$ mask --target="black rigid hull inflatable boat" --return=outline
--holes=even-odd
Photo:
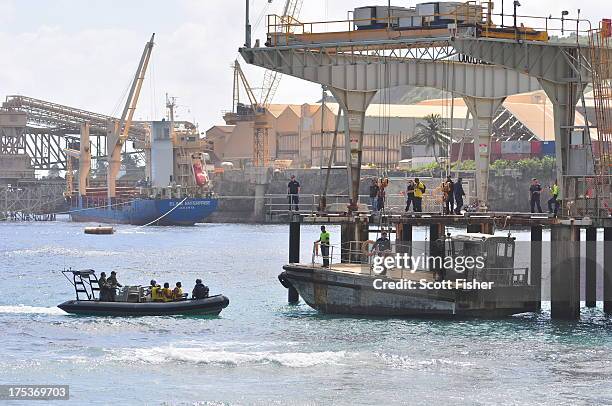
[[[187,299],[165,302],[155,302],[151,301],[146,287],[136,286],[125,286],[121,288],[113,301],[99,301],[100,286],[94,270],[68,270],[62,272],[75,288],[76,300],[70,300],[58,305],[60,309],[68,313],[80,315],[111,316],[158,316],[181,315],[217,315],[229,305],[229,299],[221,294],[199,299]],[[69,273],[73,278],[68,277]]]
[[[218,315],[229,303],[229,299],[222,295],[217,295],[206,298],[168,302],[145,302],[141,303],[119,302],[103,302],[96,300],[69,300],[57,306],[67,313],[85,315],[116,316],[153,316],[176,315]]]

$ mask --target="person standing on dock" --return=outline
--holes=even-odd
[[[553,184],[549,189],[550,189],[551,197],[548,201],[548,210],[549,214],[554,214],[554,217],[557,217],[559,206],[559,202],[558,198],[560,190],[559,185],[558,187],[558,182],[555,180]],[[553,207],[554,205],[554,209],[553,211]]]
[[[372,179],[372,181],[369,190],[369,194],[371,206],[371,210],[374,212],[378,211],[377,210],[377,203],[379,188],[378,184],[376,179]]]
[[[289,207],[289,211],[292,211],[295,206],[295,211],[299,211],[299,194],[301,190],[300,183],[296,179],[295,175],[291,175],[290,180],[288,184],[288,193]]]
[[[321,254],[323,258],[323,267],[329,267],[329,259],[330,237],[330,233],[326,231],[325,226],[321,226],[321,232],[319,240],[315,243],[319,243],[321,248]]]
[[[444,214],[454,214],[454,183],[449,175],[446,180],[442,185],[442,189],[444,198]]]
[[[456,207],[455,208],[455,214],[460,215],[461,213],[461,207],[462,209],[464,203],[463,200],[463,196],[465,196],[465,194],[462,183],[463,179],[459,177],[454,185],[454,195]]]
[[[417,212],[422,212],[422,201],[426,188],[425,184],[418,179],[420,178],[415,178],[414,183],[415,181],[414,198],[414,211]]]
[[[414,203],[415,189],[415,184],[413,180],[408,180],[408,182],[406,190],[406,205],[405,212],[408,212],[412,203]],[[414,211],[415,207],[413,204],[413,209]]]
[[[537,205],[538,213],[542,213],[540,201],[540,197],[542,188],[537,178],[533,178],[532,183],[529,189],[530,195],[530,205],[531,213],[535,213],[535,209]]]

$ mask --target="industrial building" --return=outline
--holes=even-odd
[[[372,166],[395,168],[403,162],[417,158],[433,158],[433,151],[426,146],[410,142],[419,123],[424,122],[424,117],[433,114],[439,114],[452,132],[453,143],[451,160],[474,159],[473,138],[471,132],[471,119],[466,105],[462,98],[426,100],[412,105],[384,104],[372,104],[368,107],[365,118],[363,164]],[[268,146],[270,159],[279,166],[304,167],[316,167],[327,164],[332,147],[338,110],[338,103],[323,104],[272,104],[266,110],[267,121],[270,125]],[[492,129],[493,142],[491,159],[505,158],[510,160],[530,157],[554,154],[554,124],[553,105],[542,90],[509,96],[496,114]],[[207,139],[211,142],[217,159],[242,167],[251,165],[253,155],[253,122],[242,121],[234,125],[215,125],[206,132]],[[344,140],[344,120],[339,120],[335,164],[345,165]],[[584,97],[589,122],[593,121],[595,114],[589,111],[593,107],[592,92]],[[582,111],[576,111],[575,126],[584,126],[586,122]],[[596,140],[596,129],[591,129],[591,139]]]

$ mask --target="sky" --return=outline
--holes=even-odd
[[[244,42],[244,18],[245,0],[0,0],[0,101],[7,95],[19,94],[106,114],[119,115],[145,43],[156,32],[155,45],[135,117],[144,120],[161,119],[165,113],[165,93],[177,98],[177,118],[197,122],[202,132],[222,122],[222,112],[232,108],[232,61],[239,57],[237,50]],[[568,10],[571,18],[575,16],[578,8],[582,8],[582,16],[594,22],[612,17],[612,0],[521,0],[520,15],[560,16],[562,10]],[[386,0],[304,0],[300,21],[346,20],[347,10],[366,5],[387,5]],[[273,103],[298,103],[317,102],[321,94],[320,86],[294,78],[283,77]],[[251,18],[254,29],[253,37],[265,41],[265,15],[281,12],[285,0],[251,0]],[[247,66],[243,61],[242,65],[253,88],[261,86],[263,72],[262,68]],[[412,6],[421,1],[407,0],[391,0],[392,6]],[[512,13],[512,0],[505,0],[505,13]],[[501,0],[497,0],[495,10],[500,10]]]

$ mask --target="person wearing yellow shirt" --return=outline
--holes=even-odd
[[[182,300],[183,298],[183,296],[182,283],[177,281],[176,286],[173,290],[173,300]]]
[[[163,299],[161,293],[161,288],[159,284],[154,280],[151,280],[150,285],[150,287],[151,301],[156,302],[163,301]]]
[[[169,283],[165,282],[164,285],[163,289],[161,289],[161,293],[162,299],[164,302],[168,302],[173,300],[173,292],[171,288],[170,290],[170,286]]]
[[[414,183],[415,181],[414,198],[414,211],[417,212],[422,212],[422,201],[426,188],[425,184],[418,179],[420,178],[415,178]]]
[[[559,206],[559,202],[558,198],[560,190],[560,189],[556,180],[555,181],[551,187],[550,185],[550,192],[552,196],[551,197],[548,201],[548,210],[549,214],[555,213],[554,214],[555,218],[556,217],[558,212]],[[553,207],[554,205],[554,209],[553,211]]]

